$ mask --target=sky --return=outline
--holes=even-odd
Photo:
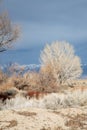
[[[87,0],[3,0],[2,4],[0,6],[1,10],[4,11],[8,11],[8,13],[10,17],[12,22],[20,25],[21,31],[21,35],[18,41],[14,44],[14,48],[0,54],[0,63],[2,64],[6,64],[10,62],[16,62],[20,64],[39,64],[39,60],[41,49],[42,51],[47,42],[48,43],[50,44],[54,41],[66,41],[73,45],[75,49],[76,54],[80,57],[83,64],[87,64],[87,57],[86,59],[87,53]]]

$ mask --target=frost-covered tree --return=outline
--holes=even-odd
[[[11,48],[11,43],[16,40],[19,36],[19,28],[16,24],[15,27],[11,22],[9,18],[7,13],[1,13],[0,16],[0,52],[6,51],[10,46]]]
[[[65,42],[55,41],[57,42],[53,42],[51,45],[47,44],[42,52],[41,51],[40,59],[41,65],[42,63],[41,71],[46,78],[48,78],[45,80],[50,80],[48,81],[54,80],[58,86],[63,84],[66,83],[70,84],[72,80],[73,80],[81,76],[82,71],[81,67],[80,58],[76,55],[75,54],[74,49],[72,45],[66,42]]]

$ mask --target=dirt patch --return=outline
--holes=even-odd
[[[1,128],[0,129],[1,130],[3,130],[7,128],[11,128],[17,126],[17,124],[18,124],[16,120],[13,120],[9,121],[0,121],[0,122],[4,122],[5,124],[5,122],[10,124],[5,126]]]
[[[17,126],[17,121],[16,120],[12,120],[8,122],[10,123],[7,127],[7,128],[11,128],[12,127]]]
[[[39,130],[51,130],[50,126],[49,128],[44,128],[44,127]]]
[[[53,113],[57,115],[61,115],[62,117],[66,116],[62,113],[57,111],[53,111]]]
[[[85,129],[86,130],[87,128],[87,122],[86,124],[87,119],[87,115],[83,114],[77,114],[76,116],[72,117],[68,116],[69,120],[66,122],[66,126],[73,128],[73,130],[78,128]]]
[[[25,116],[36,116],[38,114],[34,112],[29,112],[25,111],[21,112],[17,111],[19,112],[16,112],[17,114]]]
[[[47,128],[42,127],[44,128],[40,129],[41,130],[52,130],[51,127]],[[60,127],[56,127],[58,128],[54,128],[53,130],[64,130]]]

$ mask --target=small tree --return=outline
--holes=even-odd
[[[7,49],[7,48],[11,47],[11,43],[16,40],[19,36],[19,27],[15,25],[15,26],[12,24],[7,14],[8,13],[2,13],[0,16],[0,52],[6,51]]]
[[[42,72],[44,76],[45,74],[46,80],[52,81],[52,80],[56,82],[57,86],[62,85],[64,83],[68,83],[70,84],[72,80],[76,79],[76,78],[80,77],[80,76],[82,72],[81,66],[80,59],[79,57],[75,55],[74,50],[72,45],[66,42],[60,42],[56,41],[58,42],[54,42],[50,45],[47,44],[43,51],[41,53],[40,57],[40,61],[42,65],[41,70],[41,74]]]

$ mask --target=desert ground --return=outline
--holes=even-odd
[[[48,86],[48,91],[50,88],[51,93],[47,93],[46,91],[37,92],[36,90],[31,92],[32,93],[27,93],[29,86],[25,84],[28,84],[28,78],[24,77],[15,80],[19,82],[15,84],[14,85],[15,81],[14,76],[12,80],[12,78],[4,80],[4,83],[1,84],[0,89],[0,130],[87,130],[87,79],[81,79],[75,80],[73,81],[71,86],[64,85],[60,88],[58,92],[51,92],[54,90],[49,87]],[[35,78],[33,78],[32,83],[35,90],[34,84],[35,86],[37,83],[35,79],[37,78],[37,74],[34,74]],[[20,87],[16,85],[21,85],[21,89],[18,88]],[[2,83],[3,81],[3,77],[1,81]],[[23,88],[26,87],[26,89]]]
[[[66,108],[54,110],[37,108],[27,108],[25,109],[9,110],[0,111],[0,130],[87,130],[87,108]]]
[[[1,102],[0,107],[2,108],[0,111],[0,130],[87,130],[87,89],[85,91],[81,89],[80,90],[76,89],[71,90],[70,92],[68,89],[68,92],[64,94],[65,93],[55,93],[46,95],[43,97],[38,98],[40,99],[35,99],[35,97],[30,99],[27,99],[24,97],[19,96],[19,95],[12,99],[6,101],[5,104],[2,104]],[[68,96],[73,95],[70,97]]]

